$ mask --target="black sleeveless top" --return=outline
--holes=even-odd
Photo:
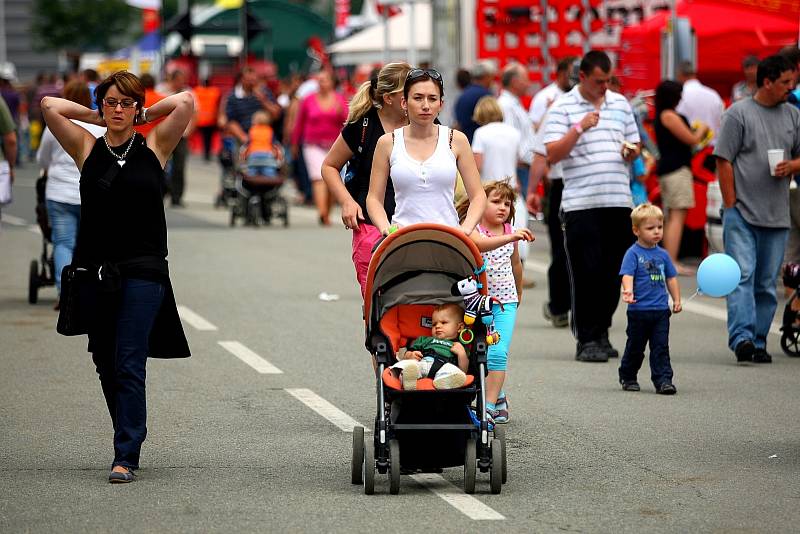
[[[116,159],[108,150],[102,138],[97,139],[91,152],[84,163],[80,178],[81,216],[75,251],[75,264],[94,267],[109,263],[118,265],[122,276],[168,283],[166,222],[163,203],[164,172],[157,157],[147,145],[143,136],[137,133],[125,162],[106,191],[97,184],[104,177],[110,166],[118,164]],[[122,146],[110,147],[120,156],[127,147],[127,143]]]
[[[658,149],[661,157],[658,161],[656,171],[659,176],[663,176],[679,169],[684,166],[691,167],[692,150],[691,146],[684,143],[680,140],[668,129],[661,122],[659,113],[656,117],[654,126]],[[690,127],[687,119],[683,114],[678,114],[689,129]]]

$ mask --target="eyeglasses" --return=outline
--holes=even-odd
[[[135,100],[129,99],[118,100],[113,98],[103,98],[103,104],[108,107],[115,109],[118,105],[124,108],[131,108],[136,107],[137,103]]]
[[[406,82],[412,81],[422,77],[427,76],[436,81],[442,84],[443,81],[442,76],[439,72],[434,69],[421,69],[417,68],[409,71],[406,78]]]

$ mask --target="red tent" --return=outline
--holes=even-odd
[[[778,15],[745,7],[738,7],[735,2],[718,3],[682,2],[677,6],[678,16],[689,18],[697,36],[698,50],[698,76],[702,82],[715,88],[724,98],[729,97],[732,85],[742,78],[741,60],[747,55],[753,54],[763,58],[788,44],[796,44],[798,40],[798,15]],[[618,75],[622,81],[625,92],[634,92],[640,89],[653,89],[660,80],[660,35],[669,18],[669,12],[661,12],[637,25],[625,28],[622,33],[620,50]]]

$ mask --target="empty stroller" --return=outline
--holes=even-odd
[[[36,219],[42,235],[42,251],[39,260],[34,259],[30,261],[29,274],[28,302],[35,305],[38,301],[38,292],[40,288],[55,285],[55,271],[52,247],[48,246],[51,242],[51,229],[49,223],[45,199],[45,193],[47,174],[43,172],[36,182]]]
[[[236,197],[231,205],[230,226],[235,226],[237,219],[243,218],[246,225],[270,224],[273,217],[280,219],[285,227],[289,226],[288,203],[279,193],[285,179],[280,172],[284,162],[283,148],[275,143],[274,154],[265,155],[259,154],[248,155],[247,151],[248,147],[244,145],[240,150],[235,178]]]
[[[432,310],[437,305],[452,302],[463,304],[463,297],[454,295],[454,284],[469,277],[476,277],[482,285],[480,292],[486,295],[482,256],[473,242],[457,229],[435,224],[419,224],[405,227],[391,234],[377,247],[369,265],[364,307],[367,349],[375,356],[377,363],[377,410],[373,435],[365,438],[365,429],[359,426],[354,428],[351,480],[354,484],[362,483],[366,494],[374,493],[375,471],[389,475],[390,494],[399,493],[401,470],[437,470],[441,468],[463,466],[465,493],[475,492],[476,471],[489,472],[491,493],[499,493],[506,479],[505,436],[503,428],[489,426],[485,409],[485,381],[487,356],[486,327],[479,320],[473,325],[472,340],[467,336],[462,337],[470,362],[466,385],[460,389],[434,390],[430,378],[419,379],[416,391],[406,391],[389,368],[396,360],[397,350],[410,345],[416,337],[430,335]],[[475,413],[469,406],[476,400]]]
[[[782,319],[781,332],[781,348],[787,356],[794,357],[800,357],[800,324],[798,324],[798,318],[800,313],[794,309],[800,302],[798,292],[800,285],[800,264],[789,263],[784,266],[783,271],[783,282],[785,287],[790,288],[794,290],[792,295],[785,305]]]

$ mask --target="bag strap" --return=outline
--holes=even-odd
[[[451,128],[449,128],[449,147],[452,151],[453,140],[454,130]]]
[[[364,116],[362,124],[362,129],[360,141],[358,148],[358,153],[361,154],[365,146],[366,137],[368,124],[369,124],[369,120],[368,116]]]

